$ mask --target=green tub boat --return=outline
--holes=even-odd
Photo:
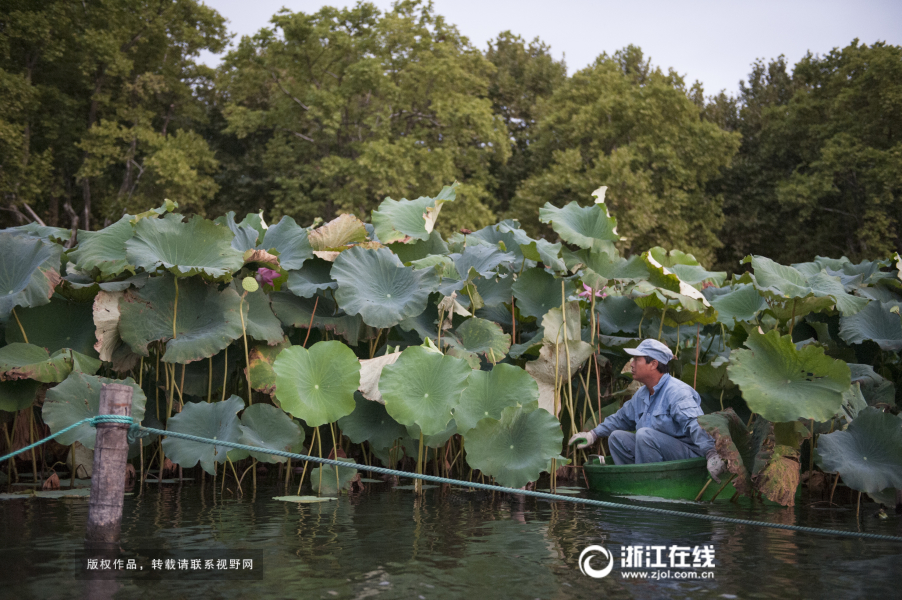
[[[584,466],[584,471],[591,490],[619,495],[634,496],[645,496],[669,499],[694,501],[708,480],[707,462],[704,457],[656,463],[625,465],[602,464],[597,456],[592,456]],[[699,501],[710,501],[723,485],[712,482],[705,490]],[[735,493],[733,486],[729,484],[717,495],[717,500],[729,500]],[[608,463],[612,459],[607,457]]]

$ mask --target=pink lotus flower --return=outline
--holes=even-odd
[[[258,269],[258,270],[255,276],[256,281],[262,285],[268,285],[272,288],[274,280],[278,278],[279,274],[277,271],[263,267]]]
[[[608,295],[602,292],[603,289],[606,289],[606,287],[601,290],[594,290],[590,287],[584,283],[583,285],[584,291],[578,294],[579,297],[590,298],[594,291],[594,296],[600,298],[604,298]]]

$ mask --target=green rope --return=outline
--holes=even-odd
[[[628,505],[591,499],[554,494],[458,480],[429,475],[401,471],[380,467],[354,463],[353,468],[374,473],[419,479],[428,482],[459,485],[465,487],[532,497],[546,500],[563,501],[606,508],[625,509],[654,514],[777,529],[821,535],[829,535],[895,542],[902,542],[902,537],[761,522],[720,516],[670,510],[638,505]],[[128,417],[111,415],[103,415],[84,419],[36,443],[0,458],[0,463],[85,423],[95,426],[106,423],[130,424],[128,436],[132,440],[154,434],[214,445],[278,456],[340,467],[350,468],[349,463],[331,459],[311,456],[219,440],[213,440],[178,432],[162,430],[143,426]]]

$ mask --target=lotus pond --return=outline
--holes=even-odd
[[[458,598],[476,595],[504,598],[717,598],[832,598],[893,597],[897,590],[901,544],[826,537],[684,519],[666,519],[624,510],[598,510],[562,502],[526,501],[440,487],[426,489],[421,497],[408,489],[392,489],[389,483],[370,484],[361,492],[318,504],[288,504],[270,499],[283,491],[280,485],[260,480],[256,496],[224,497],[197,482],[145,487],[144,492],[126,497],[123,523],[122,556],[135,556],[156,549],[176,560],[195,550],[203,555],[253,556],[263,580],[196,581],[178,574],[160,581],[120,580],[103,584],[108,597],[174,600],[180,598]],[[78,578],[87,512],[85,499],[37,499],[0,501],[0,555],[3,561],[3,597],[27,600],[83,597],[89,583]],[[902,520],[892,514],[887,520],[875,519],[872,504],[857,524],[851,509],[815,510],[804,505],[795,507],[644,503],[652,506],[775,522],[902,535]],[[621,545],[663,545],[714,546],[713,580],[624,580],[617,550]],[[618,568],[601,580],[581,575],[577,560],[583,547],[599,543],[614,549]],[[592,495],[597,498],[629,503],[628,499]]]

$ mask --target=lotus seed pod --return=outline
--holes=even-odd
[[[242,286],[245,291],[253,293],[259,289],[259,285],[256,280],[252,277],[245,277],[242,281]]]

